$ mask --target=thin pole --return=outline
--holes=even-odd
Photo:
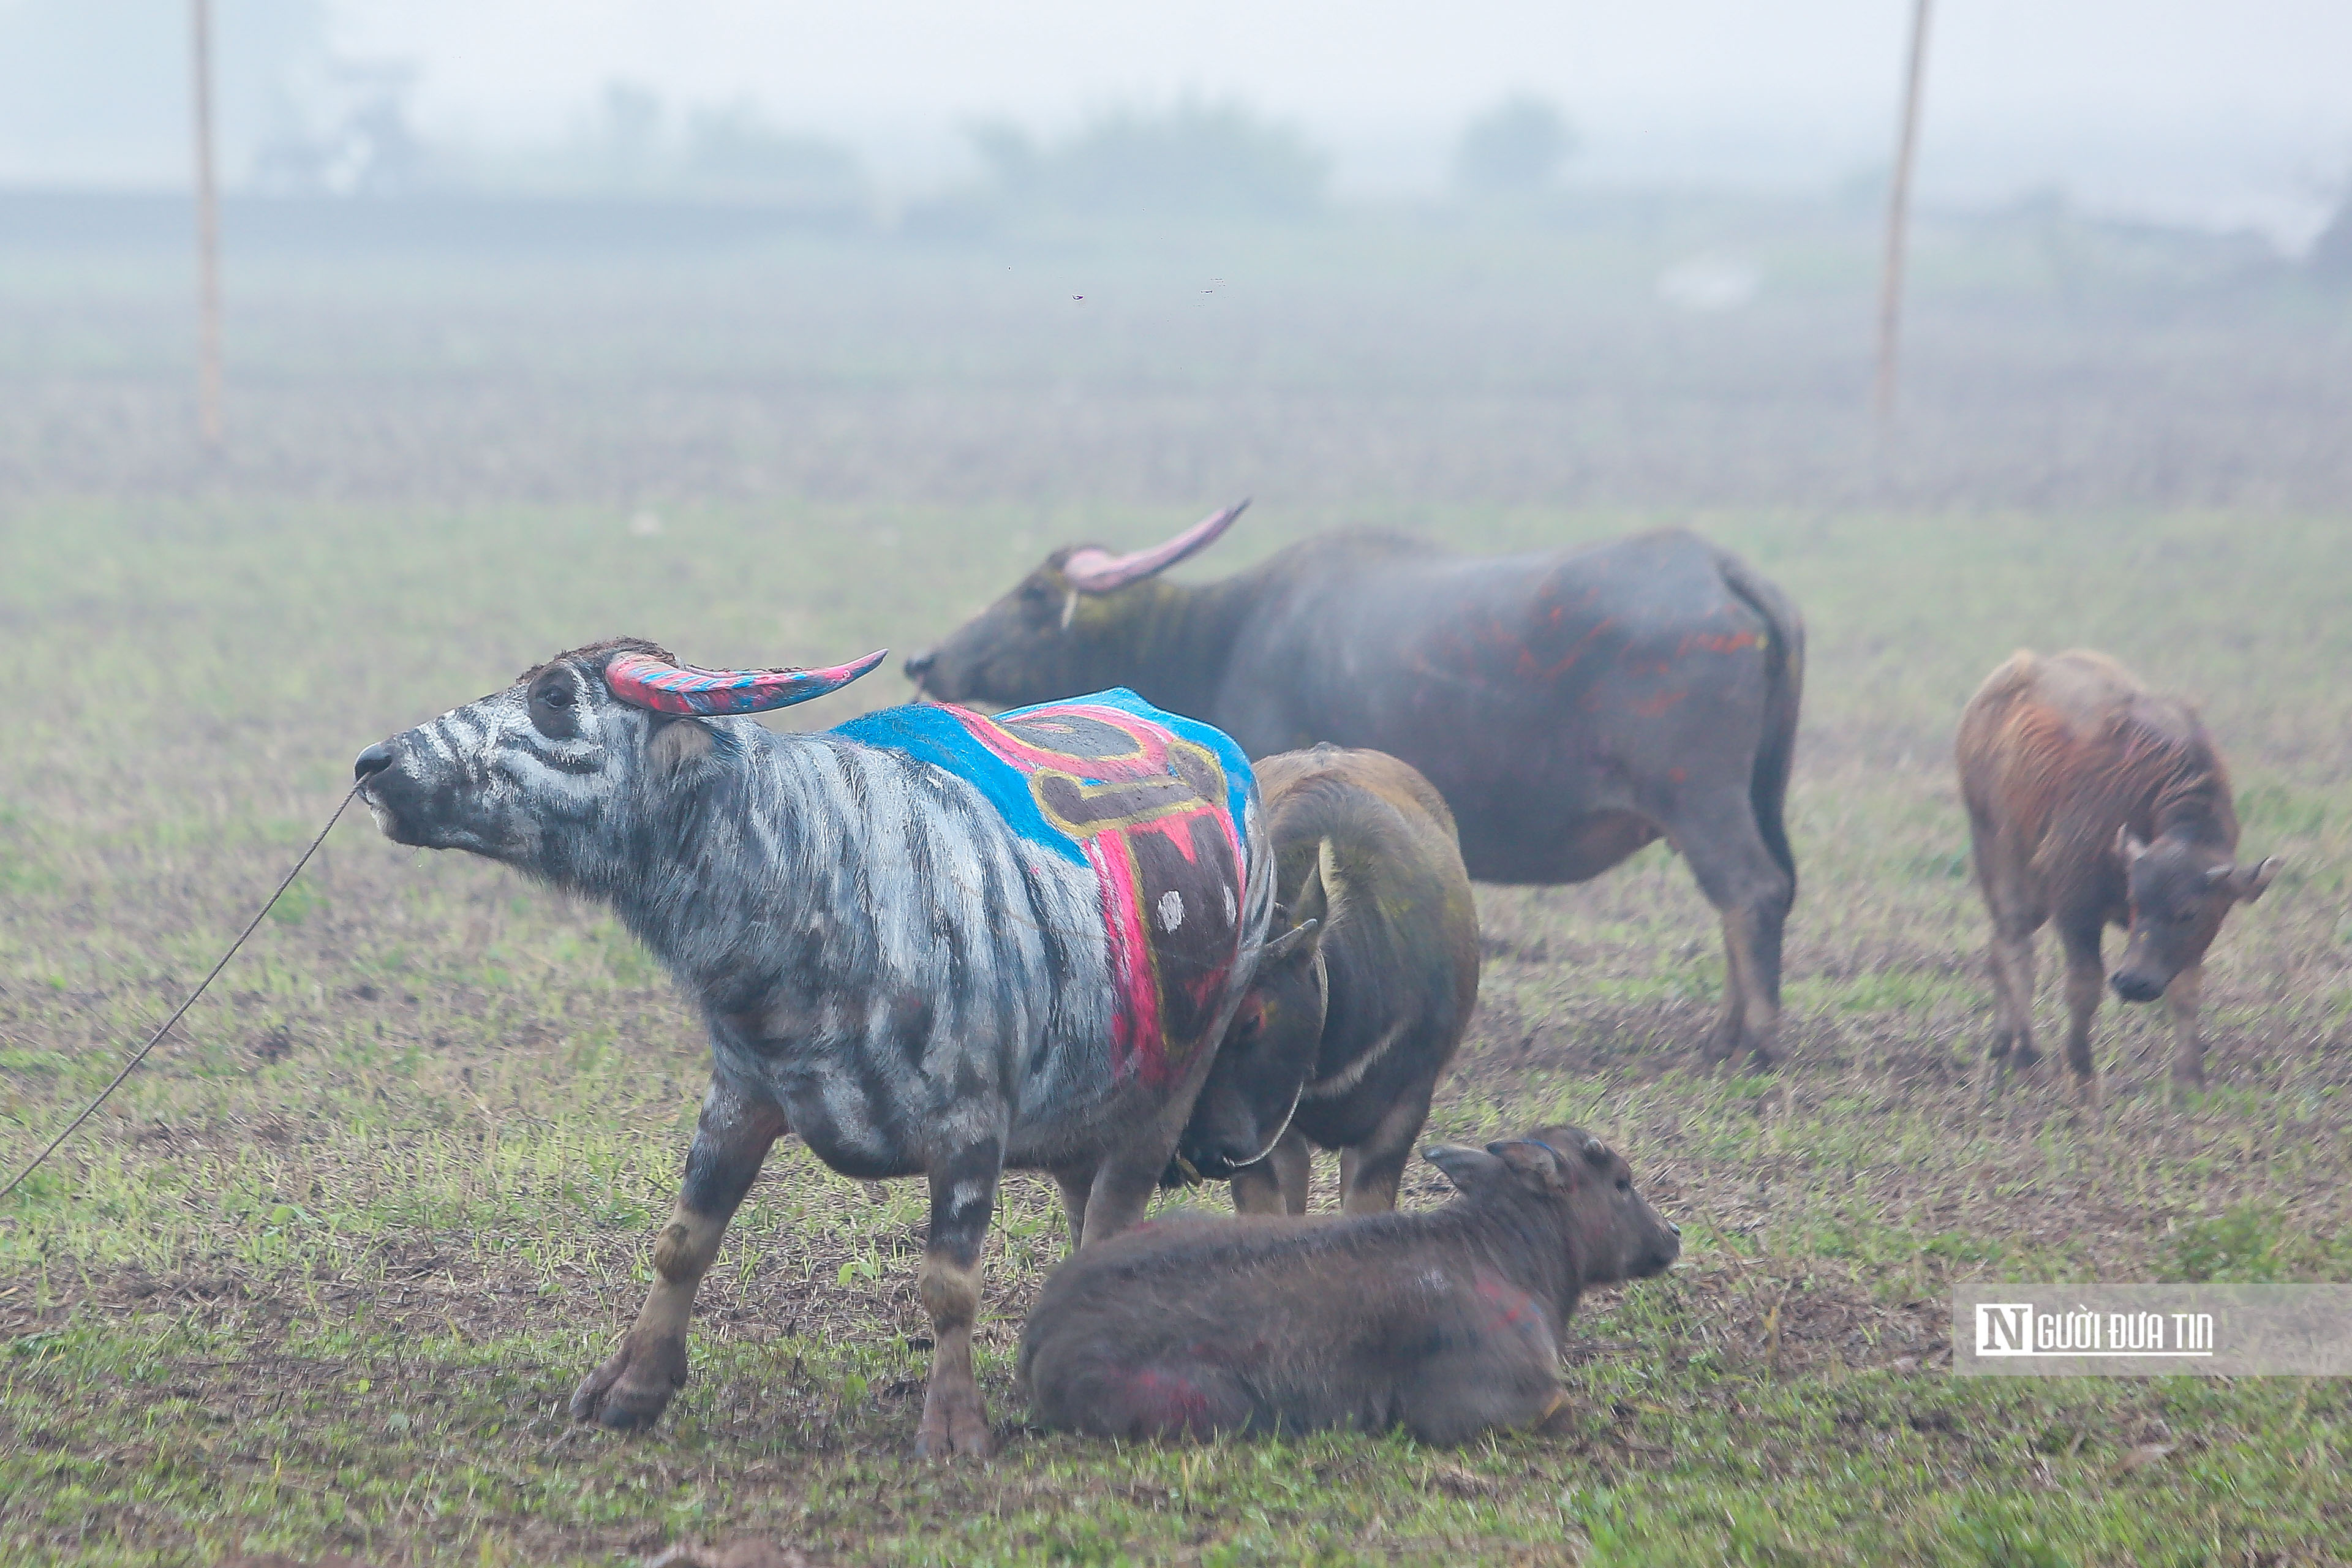
[[[222,439],[221,307],[218,260],[218,223],[214,166],[210,8],[209,0],[192,0],[192,32],[199,290],[198,415],[200,433],[206,447],[218,448]]]
[[[1916,146],[1932,0],[1914,0],[1906,88],[1903,100],[1897,152],[1888,205],[1880,312],[1875,407],[1882,421],[1891,416],[1895,398],[1899,332],[1909,199]]]

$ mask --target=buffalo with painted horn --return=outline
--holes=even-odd
[[[1270,870],[1248,762],[1224,735],[1115,691],[992,718],[941,706],[884,710],[824,733],[776,733],[742,716],[824,695],[874,667],[880,654],[826,671],[705,671],[684,667],[651,643],[624,638],[562,654],[496,693],[365,750],[354,767],[382,831],[399,843],[469,850],[610,906],[665,963],[704,1016],[713,1069],[675,1212],[654,1247],[655,1286],[620,1349],[574,1393],[573,1415],[623,1428],[654,1422],[686,1379],[686,1329],[698,1283],[774,1139],[793,1131],[834,1169],[865,1179],[926,1174],[931,1210],[919,1289],[936,1343],[918,1446],[924,1453],[985,1452],[991,1440],[971,1361],[981,1253],[1003,1167],[1045,1169],[1059,1182],[1076,1240],[1090,1244],[1133,1224],[1150,1200],[1263,943],[1273,903]]]
[[[1494,882],[1544,884],[1587,880],[1662,836],[1680,851],[1722,918],[1727,952],[1724,1015],[1706,1054],[1723,1061],[1743,1048],[1769,1062],[1778,1032],[1781,934],[1797,881],[1782,817],[1801,691],[1804,626],[1794,604],[1743,561],[1683,529],[1667,529],[1584,548],[1499,557],[1464,557],[1405,537],[1347,532],[1311,538],[1223,582],[1179,586],[1160,574],[1219,538],[1243,509],[1235,505],[1154,550],[1119,557],[1095,547],[1060,550],[996,603],[906,667],[924,693],[945,701],[1029,702],[1105,685],[1129,686],[1160,707],[1200,716],[1235,738],[1254,759],[1320,742],[1387,752],[1423,772],[1452,808],[1469,874]]]

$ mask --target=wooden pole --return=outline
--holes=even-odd
[[[1906,86],[1903,99],[1897,150],[1888,204],[1879,322],[1875,401],[1882,423],[1893,414],[1896,389],[1899,332],[1909,200],[1916,145],[1932,0],[1914,0]]]
[[[192,33],[199,293],[198,418],[201,437],[207,448],[218,449],[222,440],[221,305],[218,258],[218,224],[214,167],[210,0],[192,0]]]

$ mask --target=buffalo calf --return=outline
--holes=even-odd
[[[1341,1151],[1343,1209],[1351,1214],[1392,1210],[1404,1168],[1425,1121],[1436,1082],[1454,1055],[1476,999],[1479,935],[1475,900],[1446,804],[1419,771],[1383,752],[1324,746],[1272,756],[1255,765],[1288,928],[1270,942],[1193,1110],[1179,1151],[1199,1173],[1230,1178],[1235,1208],[1252,1214],[1305,1213],[1313,1147]]]
[[[1041,1423],[1053,1427],[1118,1437],[1404,1427],[1423,1442],[1459,1443],[1487,1428],[1532,1426],[1563,1403],[1558,1342],[1584,1287],[1662,1273],[1679,1255],[1678,1233],[1635,1192],[1624,1160],[1574,1127],[1550,1127],[1486,1149],[1434,1148],[1426,1153],[1460,1191],[1437,1209],[1330,1218],[1195,1219],[1152,1223],[1076,1255],[1048,1280],[1023,1331],[1019,1367]]]
[[[2086,1103],[2096,1105],[2100,1089],[2088,1040],[2103,982],[2102,937],[2107,924],[2127,929],[2126,947],[2111,983],[2124,1001],[2170,999],[2176,1035],[2171,1077],[2176,1091],[2203,1083],[2197,1016],[2202,960],[2232,905],[2258,898],[2275,874],[2275,860],[2243,868],[2233,861],[2239,833],[2227,772],[2216,745],[2187,703],[2149,691],[2118,662],[2093,651],[2074,650],[2047,658],[2021,650],[1989,677],[1964,710],[1956,743],[1960,781],[1970,820],[1975,869],[1993,925],[1990,956],[1999,1018],[1990,1053],[1995,1076],[2006,1061],[2033,1064],[2034,934],[2054,921],[2066,956],[2067,1060]]]

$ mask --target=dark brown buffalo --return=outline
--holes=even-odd
[[[1476,999],[1479,933],[1474,898],[1446,805],[1418,772],[1386,753],[1327,746],[1270,757],[1255,764],[1275,859],[1285,930],[1269,942],[1192,1111],[1179,1151],[1200,1174],[1229,1177],[1236,1209],[1254,1214],[1305,1213],[1313,1148],[1341,1150],[1342,1207],[1350,1214],[1392,1210],[1403,1170],[1426,1118],[1435,1083],[1454,1055]]]
[[[1464,557],[1408,538],[1344,532],[1308,540],[1225,582],[1182,587],[1158,575],[1229,524],[1234,507],[1156,550],[1121,558],[1095,548],[1060,550],[998,602],[906,667],[926,693],[945,700],[1017,704],[1117,684],[1226,731],[1255,758],[1321,742],[1386,751],[1422,771],[1452,807],[1469,875],[1496,882],[1542,884],[1587,880],[1663,835],[1682,853],[1723,920],[1727,952],[1725,1014],[1706,1054],[1721,1061],[1743,1047],[1768,1062],[1778,1028],[1781,937],[1796,877],[1781,816],[1801,698],[1803,629],[1794,605],[1742,561],[1684,529],[1668,529],[1590,547],[1504,557]]]
[[[1076,1255],[1049,1279],[1024,1329],[1018,1367],[1045,1426],[1123,1438],[1402,1426],[1424,1442],[1458,1443],[1489,1428],[1533,1426],[1562,1405],[1559,1337],[1585,1287],[1661,1273],[1679,1256],[1678,1231],[1635,1193],[1625,1161],[1577,1129],[1556,1126],[1480,1150],[1439,1147],[1427,1152],[1460,1193],[1436,1210],[1333,1217],[1154,1222]]]
[[[2170,1076],[2177,1090],[2203,1083],[2197,1017],[2202,959],[2233,904],[2257,899],[2274,876],[2275,860],[2243,868],[2233,863],[2239,831],[2224,761],[2196,714],[2184,701],[2150,692],[2122,665],[2099,653],[2077,649],[2046,658],[2021,650],[1993,672],[1966,706],[1956,744],[1962,792],[1969,815],[1976,871],[1993,924],[1990,962],[1998,1017],[1991,1068],[2035,1063],[2032,1018],[2035,982],[2034,933],[2054,921],[2066,958],[2067,1060],[2086,1102],[2096,1105],[2100,1088],[2088,1040],[2102,986],[2102,931],[2111,924],[2127,928],[2126,946],[2111,984],[2126,1002],[2169,997],[2177,1035]]]

